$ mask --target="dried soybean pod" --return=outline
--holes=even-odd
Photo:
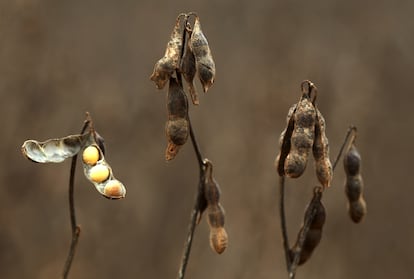
[[[302,175],[306,167],[309,153],[313,145],[316,113],[310,98],[312,88],[310,85],[310,90],[304,92],[297,106],[293,117],[294,119],[294,128],[291,137],[291,146],[290,151],[285,161],[284,168],[285,174],[289,177],[296,178]]]
[[[315,164],[316,174],[319,181],[324,187],[329,187],[332,179],[333,172],[331,163],[329,157],[329,143],[325,133],[325,120],[323,116],[315,106],[316,115],[315,132],[315,136],[313,146],[313,155],[315,160]]]
[[[84,144],[87,137],[87,133],[83,135],[71,135],[66,137],[55,139],[51,139],[41,142],[34,140],[28,140],[23,143],[21,150],[24,156],[30,160],[34,162],[41,163],[59,163],[63,161],[67,158],[72,157],[78,153],[81,149]]]
[[[183,118],[187,119],[188,117],[188,103],[187,98],[182,88],[174,77],[171,77],[170,80],[169,89],[167,95],[167,106],[168,118],[170,119],[179,118]]]
[[[353,176],[359,174],[360,170],[360,166],[361,158],[359,153],[354,143],[352,143],[350,147],[347,151],[343,159],[344,169],[347,175]]]
[[[171,77],[170,79],[169,88],[167,96],[167,105],[168,119],[166,125],[166,134],[168,142],[167,147],[165,153],[165,157],[167,161],[172,160],[177,154],[181,146],[184,145],[188,138],[189,133],[188,108],[188,103],[187,98],[182,88],[178,83],[175,78]]]
[[[361,157],[353,141],[343,158],[344,169],[346,174],[345,188],[345,192],[348,200],[348,212],[352,221],[358,223],[362,221],[367,212],[366,202],[363,197],[363,190],[364,186],[362,177],[360,173]]]
[[[300,238],[305,228],[305,224],[308,219],[313,217],[310,224],[307,232],[304,239],[301,251],[298,264],[300,265],[306,262],[311,256],[321,239],[323,226],[325,222],[326,218],[326,214],[325,209],[321,201],[322,196],[320,190],[316,187],[312,200],[308,206],[305,213],[304,224],[299,232],[297,241],[291,251],[290,255],[293,261],[293,256],[295,252],[299,249],[299,244]]]
[[[215,68],[215,63],[212,57],[208,42],[201,29],[200,21],[198,16],[195,16],[195,20],[192,33],[190,40],[190,46],[193,53],[195,57],[197,73],[200,81],[203,87],[203,91],[207,92],[214,82],[216,69]]]
[[[188,41],[185,48],[183,56],[181,62],[180,69],[183,76],[188,85],[188,87],[192,101],[194,105],[198,105],[199,103],[198,94],[195,87],[194,82],[194,78],[196,74],[196,66],[195,57],[190,47],[190,42]],[[189,26],[189,23],[187,22],[188,25],[186,29],[187,29],[190,37],[191,37],[192,31]]]
[[[284,165],[286,158],[290,151],[291,145],[291,137],[294,127],[294,120],[293,115],[296,109],[296,104],[295,104],[289,109],[287,117],[287,126],[280,136],[279,141],[280,150],[279,153],[276,158],[275,162],[275,166],[277,169],[280,176],[285,176]]]
[[[164,56],[155,64],[153,72],[149,79],[155,82],[157,89],[163,89],[173,73],[177,69],[178,69],[182,43],[182,38],[180,25],[182,16],[181,14],[177,17],[176,22],[170,37],[170,40],[167,44],[166,50]]]
[[[215,180],[212,173],[213,169],[213,165],[209,160],[205,160],[205,171],[204,192],[204,196],[207,202],[208,222],[210,229],[210,245],[213,250],[220,254],[226,249],[228,242],[228,237],[226,232],[224,228],[225,218],[225,214],[223,208],[219,202],[220,198],[220,190],[218,184]]]

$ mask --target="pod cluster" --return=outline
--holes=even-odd
[[[194,84],[194,79],[197,74],[204,92],[207,92],[214,82],[216,72],[215,65],[208,42],[202,30],[199,17],[193,12],[188,14],[180,14],[177,18],[163,57],[156,62],[153,72],[150,78],[155,84],[158,89],[163,89],[175,71],[181,73],[188,85],[189,92],[194,106],[199,104],[198,94]],[[194,17],[194,23],[192,28],[189,22],[189,17]]]
[[[360,171],[361,161],[361,157],[353,141],[349,147],[345,154],[343,159],[343,163],[346,175],[345,187],[345,191],[348,201],[348,212],[353,222],[357,223],[361,222],[367,211],[366,203],[363,196],[363,188],[364,186],[362,177]]]
[[[203,200],[199,209],[200,214],[199,219],[204,210],[206,210],[208,217],[207,219],[210,230],[210,244],[211,248],[219,254],[223,253],[226,248],[228,244],[228,236],[226,231],[224,227],[225,217],[225,213],[223,208],[220,202],[220,189],[218,184],[214,178],[212,172],[213,165],[210,161],[206,160],[206,166],[203,196],[202,198]]]
[[[97,191],[105,197],[111,199],[119,199],[125,197],[126,189],[122,183],[114,177],[110,166],[106,161],[104,157],[104,146],[103,139],[92,127],[89,132],[81,135],[72,135],[61,138],[51,139],[41,142],[34,140],[28,140],[24,142],[21,148],[23,155],[31,161],[39,163],[59,163],[70,157],[76,156],[81,151],[84,172],[85,176],[95,187]]]
[[[300,265],[304,264],[311,256],[313,252],[318,245],[321,239],[322,235],[322,230],[325,222],[326,216],[325,209],[321,201],[322,193],[318,188],[315,188],[314,196],[311,201],[306,210],[305,215],[305,223],[307,219],[311,220],[306,234],[303,243],[298,263]],[[297,241],[293,247],[290,251],[291,260],[293,260],[293,255],[297,252],[299,245],[300,237],[303,233],[305,225],[303,224],[299,232]]]
[[[113,174],[112,169],[105,159],[104,154],[99,145],[96,141],[92,134],[90,139],[84,147],[82,151],[82,160],[84,173],[86,177],[95,187],[97,191],[105,197],[111,199],[117,199],[124,198],[126,193],[125,187],[120,181],[115,178]]]
[[[169,81],[167,97],[167,111],[168,117],[165,128],[167,142],[167,146],[165,152],[165,159],[168,161],[175,158],[181,146],[186,143],[190,130],[190,124],[188,114],[188,103],[187,96],[183,88],[182,76],[188,86],[189,94],[194,105],[199,105],[199,100],[198,95],[194,81],[195,76],[197,75],[203,87],[204,93],[212,86],[215,76],[215,65],[208,42],[201,28],[199,17],[194,13],[180,14],[177,18],[163,57],[156,62],[153,72],[150,78],[155,84],[158,89],[163,89]],[[189,20],[194,16],[194,23],[192,27]]]
[[[315,160],[316,175],[321,184],[325,187],[329,187],[332,179],[332,168],[329,156],[329,147],[328,140],[325,133],[325,121],[321,113],[317,108],[315,104],[317,88],[312,82],[306,80],[301,84],[302,91],[302,95],[298,103],[293,105],[289,110],[287,117],[287,126],[281,134],[279,141],[280,149],[279,153],[275,161],[276,168],[280,176],[286,176],[292,178],[299,178],[305,171],[310,153],[312,152]]]

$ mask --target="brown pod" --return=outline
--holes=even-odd
[[[190,127],[189,129],[188,112],[188,103],[187,98],[182,88],[178,83],[175,78],[171,77],[170,79],[169,88],[167,95],[167,105],[168,119],[166,125],[166,133],[168,144],[165,153],[165,157],[167,161],[174,159],[178,152],[180,147],[185,144],[188,138]]]
[[[155,82],[157,89],[163,89],[173,73],[178,67],[180,56],[182,44],[182,38],[180,25],[180,21],[181,15],[176,18],[176,23],[170,37],[170,40],[167,44],[166,50],[164,56],[155,64],[153,72],[149,79]]]
[[[209,205],[208,208],[208,223],[211,229],[212,228],[216,228],[223,227],[224,225],[225,219],[225,215],[223,207],[219,203],[216,205]]]
[[[177,118],[173,120],[168,120],[166,126],[166,133],[168,141],[173,143],[177,145],[184,145],[186,142],[188,138],[189,132],[189,123],[187,119],[183,118]]]
[[[363,180],[361,175],[359,174],[352,176],[348,176],[346,177],[345,188],[345,192],[349,202],[353,202],[359,200],[360,196],[362,195],[363,187]]]
[[[279,144],[280,150],[278,155],[277,156],[275,161],[275,165],[277,169],[280,176],[284,176],[285,175],[284,166],[285,160],[288,155],[290,151],[291,145],[291,137],[294,127],[294,120],[293,115],[296,109],[297,104],[295,104],[289,109],[287,117],[287,126],[283,132],[281,134],[279,140]]]
[[[219,254],[220,254],[224,252],[228,245],[228,236],[226,231],[223,226],[218,228],[214,228],[210,230],[210,244],[211,248]]]
[[[329,187],[332,179],[333,174],[332,167],[329,157],[329,143],[325,133],[325,120],[319,110],[315,107],[316,112],[315,135],[313,146],[313,155],[315,160],[315,164],[316,174],[319,181],[324,187]]]
[[[182,118],[188,119],[188,102],[185,93],[182,88],[178,83],[176,79],[176,78],[171,77],[170,80],[169,89],[167,95],[167,107],[168,117],[169,119]]]
[[[344,167],[346,174],[352,176],[358,174],[359,174],[360,170],[361,158],[359,153],[354,144],[352,143],[350,147],[346,153],[343,160]]]
[[[213,166],[212,164],[209,160],[206,165],[205,173],[204,190],[204,196],[209,206],[214,206],[218,204],[219,203],[220,195],[220,189],[218,184],[215,180],[213,176]]]
[[[344,156],[343,162],[346,175],[345,187],[345,191],[348,201],[348,212],[352,221],[356,223],[361,222],[367,211],[366,203],[363,197],[363,190],[364,186],[363,179],[360,173],[361,163],[361,157],[353,141]]]
[[[203,91],[207,92],[214,82],[216,69],[215,68],[215,63],[212,57],[208,42],[201,29],[200,21],[198,17],[196,17],[195,20],[192,33],[190,40],[190,47],[194,55],[196,63],[196,67],[199,79],[203,87]]]
[[[309,225],[309,229],[306,235],[303,243],[299,260],[298,264],[300,265],[306,262],[311,256],[321,239],[323,226],[325,222],[326,218],[326,214],[325,209],[321,201],[321,193],[315,192],[314,196],[305,213],[305,221],[313,215],[313,219]],[[298,238],[294,246],[290,251],[291,260],[293,260],[294,253],[299,249],[299,239],[304,229],[304,224],[299,232]]]
[[[316,113],[313,105],[310,99],[310,95],[304,93],[301,98],[297,106],[293,117],[294,119],[294,129],[291,138],[291,146],[290,151],[284,163],[284,170],[286,175],[292,178],[296,178],[302,175],[306,167],[309,153],[313,145]]]
[[[351,218],[353,222],[357,223],[361,222],[365,215],[366,215],[367,211],[366,203],[362,196],[360,196],[360,197],[357,201],[351,202],[348,205],[348,210],[350,217]]]
[[[185,49],[181,62],[180,69],[186,82],[188,85],[188,89],[190,93],[191,98],[194,105],[198,105],[199,103],[198,94],[195,87],[194,83],[194,79],[196,72],[196,66],[195,57],[190,47],[190,42],[188,42]]]

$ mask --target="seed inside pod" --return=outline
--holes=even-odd
[[[104,165],[97,165],[93,167],[92,167],[89,172],[89,176],[92,181],[98,183],[100,183],[108,179],[110,172],[108,167]]]
[[[111,198],[123,198],[125,195],[125,191],[123,186],[120,181],[114,179],[107,182],[104,188],[104,195],[107,196]]]
[[[96,164],[99,159],[100,156],[99,151],[97,147],[93,145],[91,145],[84,149],[82,156],[84,163],[92,166]]]

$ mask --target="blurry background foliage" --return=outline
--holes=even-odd
[[[75,188],[78,220],[83,229],[70,278],[170,278],[176,275],[198,180],[198,167],[191,145],[185,145],[175,161],[167,165],[164,160],[165,91],[158,91],[149,79],[154,63],[162,56],[177,14],[197,10],[214,56],[217,68],[216,82],[207,95],[200,95],[200,107],[191,107],[190,113],[202,151],[215,164],[215,176],[222,189],[222,202],[226,209],[226,226],[230,239],[229,248],[219,257],[209,248],[207,225],[203,221],[197,231],[187,274],[188,278],[274,278],[286,275],[277,210],[277,174],[273,164],[288,108],[299,99],[301,80],[311,79],[319,89],[318,104],[326,119],[332,157],[336,156],[349,124],[357,125],[359,132],[357,142],[361,155],[368,215],[361,225],[354,225],[347,216],[342,165],[335,172],[332,188],[323,196],[328,216],[322,241],[309,262],[299,270],[298,278],[406,278],[412,272],[414,236],[412,170],[413,138],[412,81],[414,70],[413,1],[273,1],[132,1],[96,0],[74,1],[36,0],[2,0],[0,4],[0,125],[2,129],[0,140],[0,268],[3,278],[55,278],[60,275],[70,241],[67,185],[70,163],[34,166],[20,154],[20,145],[28,138],[40,140],[79,133],[87,110],[91,113],[97,130],[106,139],[108,160],[117,176],[128,188],[126,200],[110,201],[102,198],[84,177],[79,165]],[[304,177],[287,183],[287,217],[291,242],[300,226],[303,212],[316,180],[311,162]]]

